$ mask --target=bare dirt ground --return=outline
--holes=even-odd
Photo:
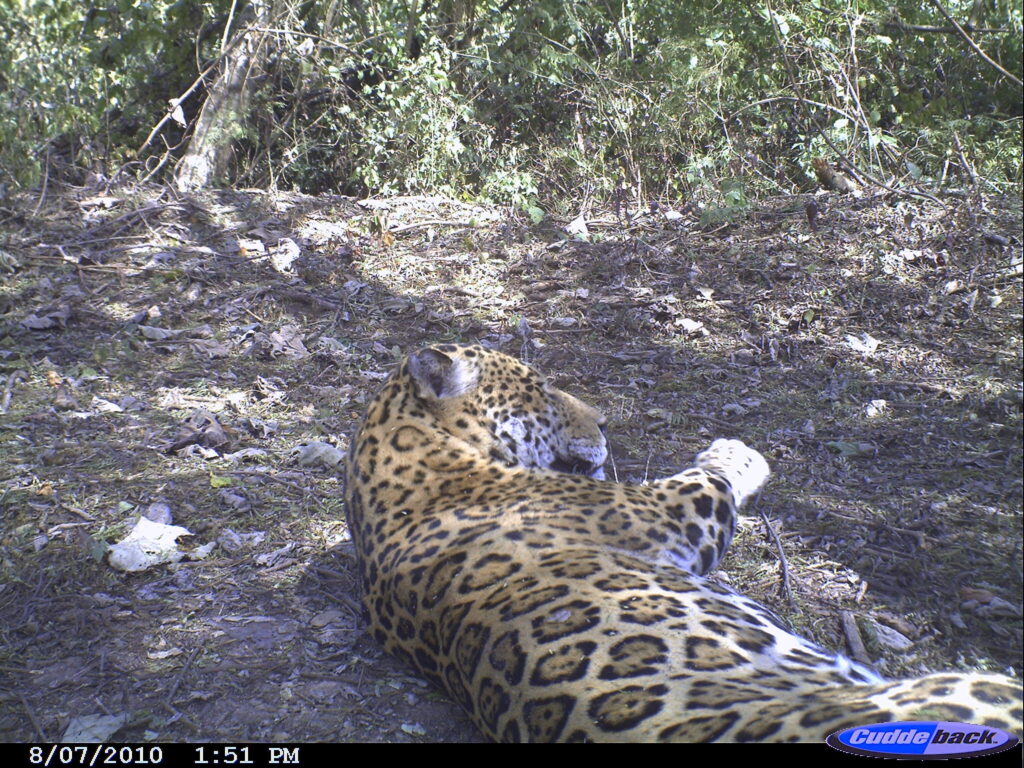
[[[423,197],[372,202],[233,191],[182,200],[157,187],[129,192],[71,189],[0,203],[0,740],[17,741],[96,736],[123,741],[465,741],[479,738],[459,709],[380,650],[364,633],[337,465],[366,402],[402,354],[428,342],[475,339],[520,356],[609,415],[614,477],[632,482],[677,472],[717,435],[740,438],[767,454],[775,473],[717,576],[758,597],[819,642],[866,657],[889,677],[946,669],[1022,670],[1021,201],[950,197],[943,200],[821,197],[816,232],[810,229],[801,198],[769,200],[733,222],[704,227],[689,213],[670,225],[656,214],[630,222],[594,213],[585,240],[572,238],[553,220],[534,226],[495,210]],[[186,559],[127,574],[111,567],[109,553],[143,515],[189,529],[178,541]]]

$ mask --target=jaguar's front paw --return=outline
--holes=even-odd
[[[697,456],[696,466],[724,477],[731,485],[737,506],[741,505],[765,483],[770,474],[768,463],[759,452],[745,445],[741,440],[719,439],[714,440],[710,447]]]

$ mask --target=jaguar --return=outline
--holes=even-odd
[[[955,672],[888,682],[870,668],[797,635],[773,612],[728,586],[707,578],[734,538],[739,509],[770,477],[763,455],[738,440],[717,439],[679,474],[637,486],[606,480],[602,469],[608,455],[603,414],[550,384],[541,374],[511,356],[482,346],[441,344],[408,355],[383,385],[350,443],[346,474],[346,506],[371,634],[378,642],[459,703],[485,737],[501,741],[821,741],[830,733],[857,725],[895,720],[939,720],[969,722],[1021,733],[1022,684],[1009,676]]]

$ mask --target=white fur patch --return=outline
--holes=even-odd
[[[721,475],[728,481],[733,491],[735,501],[738,508],[748,498],[759,490],[771,474],[766,460],[759,452],[747,446],[741,441],[720,438],[715,440],[709,448],[698,455],[696,461],[697,466]]]

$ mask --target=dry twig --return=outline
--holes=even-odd
[[[762,509],[757,511],[765,527],[767,533],[775,543],[776,549],[780,564],[782,575],[782,579],[779,589],[780,596],[786,599],[791,606],[795,604],[792,593],[790,582],[790,576],[788,564],[782,544],[767,515]],[[752,504],[752,506],[756,505],[759,495]]]
[[[177,691],[185,675],[190,668],[200,649],[195,647],[189,655],[174,681],[165,699],[165,705],[171,706]]]
[[[871,662],[862,639],[853,614],[848,611],[841,611],[840,615],[842,628],[852,655],[856,661],[870,666]]]
[[[23,694],[22,695],[19,691],[18,696],[27,715],[40,742],[46,742],[48,740],[37,719],[32,708]]]

